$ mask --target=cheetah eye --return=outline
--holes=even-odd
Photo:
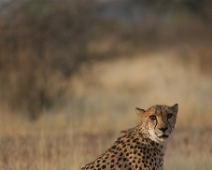
[[[156,116],[155,115],[151,115],[150,118],[152,120],[156,120]]]
[[[167,117],[169,119],[174,115],[172,114],[168,114]]]

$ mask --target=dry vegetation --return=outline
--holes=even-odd
[[[101,65],[98,64],[92,72],[93,77],[91,86],[85,85],[83,80],[75,78],[73,82],[77,99],[72,100],[60,111],[53,110],[49,112],[45,112],[36,122],[31,122],[23,116],[8,114],[5,110],[1,112],[0,129],[0,169],[16,170],[23,169],[41,169],[45,170],[50,169],[80,169],[81,166],[91,161],[111,145],[117,137],[120,131],[137,125],[139,121],[133,107],[139,106],[146,109],[150,104],[161,103],[171,104],[175,102],[179,102],[180,110],[176,130],[172,137],[167,151],[165,165],[166,169],[188,169],[197,170],[201,168],[207,170],[211,169],[212,141],[210,135],[212,131],[210,116],[211,112],[211,78],[195,71],[188,71],[184,66],[180,67],[175,58],[167,59],[167,56],[158,58],[149,56],[147,59],[121,60],[114,62],[105,63]],[[152,68],[146,76],[134,74],[143,72],[150,67]],[[131,82],[127,84],[126,79]],[[171,70],[171,74],[166,72]],[[106,82],[111,81],[111,83]]]
[[[157,103],[171,105],[177,102],[180,108],[176,130],[170,142],[165,159],[165,169],[186,169],[197,170],[201,169],[208,170],[212,168],[212,141],[211,137],[212,129],[210,116],[212,108],[212,80],[211,19],[210,10],[203,6],[198,10],[198,14],[189,12],[185,9],[179,12],[177,8],[171,6],[174,10],[170,14],[170,22],[161,24],[152,22],[134,23],[124,26],[115,20],[98,19],[99,12],[92,1],[73,3],[76,1],[57,3],[27,1],[21,5],[18,2],[8,7],[14,11],[9,15],[1,11],[8,18],[0,17],[0,117],[0,169],[11,170],[44,170],[53,169],[73,170],[77,169],[95,158],[111,145],[117,137],[120,131],[137,125],[139,121],[133,109],[138,106],[145,109]],[[153,3],[158,13],[163,9],[158,3]],[[189,5],[190,1],[181,1],[186,3],[193,11],[197,6]],[[152,5],[145,1],[148,5]],[[29,120],[29,116],[33,121]]]
[[[29,123],[17,118],[6,116],[1,116],[1,127],[0,160],[0,168],[10,170],[23,170],[27,169],[34,170],[41,169],[46,170],[50,169],[54,170],[59,169],[80,169],[81,166],[91,161],[109,147],[116,138],[119,130],[123,129],[122,126],[124,120],[126,128],[130,120],[125,118],[121,120],[117,115],[116,118],[115,124],[111,122],[109,116],[104,116],[105,120],[102,127],[97,121],[102,121],[101,118],[96,118],[96,121],[92,121],[93,125],[89,124],[86,125],[86,119],[90,119],[90,117],[83,117],[82,124],[78,121],[68,117],[67,114],[62,113],[56,116],[47,115],[34,124]],[[210,136],[212,129],[210,128],[192,128],[188,127],[182,128],[179,125],[172,137],[165,159],[165,169],[189,169],[196,170],[201,169],[209,170],[211,169],[212,141]],[[133,112],[133,117],[136,116]]]

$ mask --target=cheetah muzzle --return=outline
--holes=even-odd
[[[134,128],[124,131],[122,131],[119,137],[111,147],[104,153],[97,158],[97,159],[81,168],[81,170],[163,170],[163,160],[167,145],[170,137],[175,127],[178,110],[178,104],[171,106],[161,105],[157,105],[153,106],[146,110],[138,108],[136,108],[136,112],[141,120],[140,124]]]

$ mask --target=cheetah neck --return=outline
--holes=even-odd
[[[158,144],[159,144],[160,149],[163,154],[165,154],[166,150],[169,140],[169,138],[163,141],[159,140],[154,134],[150,134],[147,130],[141,127],[141,125],[137,126],[136,128],[139,132],[139,134],[142,138],[150,140],[157,143]]]

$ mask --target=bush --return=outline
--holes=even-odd
[[[88,50],[87,44],[94,35],[92,30],[95,11],[94,5],[92,1],[69,1],[71,2],[63,1],[29,1],[25,2],[12,2],[16,4],[7,6],[8,15],[1,15],[0,22],[0,31],[1,35],[0,44],[0,87],[2,92],[0,96],[3,101],[8,104],[10,108],[17,110],[26,111],[32,119],[37,118],[43,108],[47,108],[53,101],[61,95],[63,89],[58,86],[61,77],[71,77],[73,73],[77,71],[84,62],[90,61],[92,57]]]

